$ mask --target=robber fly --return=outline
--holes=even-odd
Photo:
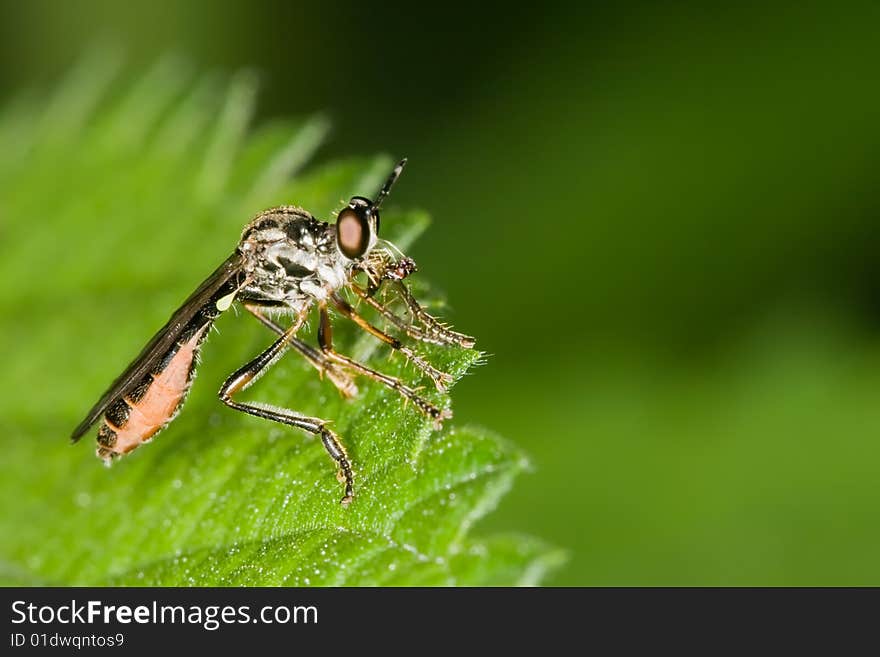
[[[200,348],[215,319],[236,301],[278,336],[273,344],[227,378],[218,392],[220,400],[232,409],[304,430],[321,438],[324,447],[339,468],[338,478],[344,485],[343,506],[351,502],[354,490],[352,467],[343,444],[324,420],[270,405],[237,401],[234,396],[247,388],[290,348],[296,350],[347,398],[357,394],[352,375],[363,375],[396,391],[438,426],[451,414],[436,407],[399,379],[383,374],[334,350],[329,307],[404,356],[431,379],[438,390],[445,391],[452,377],[438,370],[399,339],[370,323],[339,293],[347,289],[395,327],[414,340],[437,345],[472,347],[475,339],[449,329],[423,310],[403,282],[416,269],[415,264],[388,241],[379,238],[380,208],[406,164],[405,158],[395,167],[373,201],[356,195],[339,213],[335,224],[320,221],[298,206],[280,206],[260,213],[245,227],[237,248],[190,296],[114,382],[71,434],[75,443],[100,418],[97,453],[107,464],[150,440],[174,419],[185,399],[192,382]],[[319,309],[318,349],[302,341],[297,335],[314,305]],[[409,318],[403,319],[375,297],[381,288],[406,305]],[[290,325],[285,328],[271,317],[290,316]],[[355,281],[359,274],[367,280],[364,286]]]

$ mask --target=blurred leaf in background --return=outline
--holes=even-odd
[[[535,466],[484,524],[487,529],[524,529],[572,549],[572,560],[550,582],[562,584],[864,584],[880,580],[880,527],[872,518],[880,503],[880,427],[874,418],[878,321],[880,89],[878,84],[880,6],[875,2],[675,3],[550,1],[540,6],[429,6],[387,3],[192,2],[182,6],[92,1],[71,6],[45,1],[6,4],[2,24],[0,77],[10,88],[52,78],[96,38],[116,39],[144,62],[171,48],[219,69],[251,65],[266,82],[262,106],[269,117],[327,110],[336,129],[323,156],[384,150],[410,156],[406,186],[395,192],[398,203],[430,208],[437,223],[412,253],[492,357],[479,376],[467,377],[455,391],[458,412],[479,418],[529,451]]]

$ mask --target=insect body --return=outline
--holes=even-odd
[[[234,396],[249,386],[290,347],[296,350],[348,397],[357,393],[352,374],[364,375],[398,392],[438,426],[450,414],[432,405],[407,384],[334,351],[329,306],[401,354],[432,379],[438,390],[445,390],[452,377],[436,369],[399,339],[368,322],[339,294],[344,289],[351,291],[409,337],[426,343],[472,347],[474,339],[448,329],[422,309],[402,280],[415,270],[415,263],[379,237],[379,208],[404,167],[405,159],[397,165],[374,200],[354,196],[332,225],[318,220],[302,208],[284,206],[261,212],[246,226],[236,251],[191,295],[104,394],[72,433],[74,443],[100,418],[97,454],[108,463],[151,439],[175,417],[191,385],[200,347],[214,320],[236,301],[279,336],[272,345],[227,378],[219,392],[220,400],[235,410],[298,428],[320,437],[324,446],[339,468],[339,479],[344,482],[343,505],[351,501],[354,489],[352,468],[341,441],[322,419],[305,416],[287,409],[236,401]],[[317,305],[319,314],[318,349],[296,337],[311,309]],[[384,286],[405,303],[412,321],[405,321],[375,298],[375,293]],[[269,316],[288,316],[293,319],[286,329]],[[359,286],[355,277],[362,272],[367,277],[366,287]]]

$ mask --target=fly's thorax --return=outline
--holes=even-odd
[[[258,214],[244,230],[239,249],[245,256],[245,270],[251,282],[243,289],[240,298],[247,300],[270,302],[298,308],[313,300],[323,300],[347,283],[352,264],[338,252],[333,227],[316,219],[309,213],[297,207],[285,206]]]

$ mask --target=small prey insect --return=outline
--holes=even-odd
[[[324,420],[287,409],[235,399],[289,349],[297,351],[347,398],[357,394],[352,375],[362,375],[390,388],[410,402],[437,426],[450,416],[400,380],[377,371],[334,350],[329,307],[402,355],[432,380],[438,390],[445,391],[452,377],[438,370],[398,338],[369,322],[339,293],[348,289],[404,335],[424,343],[471,348],[475,339],[449,329],[423,310],[403,281],[415,270],[415,263],[378,235],[380,226],[379,210],[406,163],[405,158],[395,167],[373,201],[356,195],[339,213],[335,224],[320,221],[299,207],[283,206],[261,212],[246,226],[236,250],[190,296],[114,382],[74,430],[71,438],[76,443],[100,418],[97,453],[107,464],[151,439],[174,419],[185,399],[192,382],[200,348],[214,320],[236,301],[279,337],[269,347],[228,377],[219,390],[219,399],[232,409],[319,435],[324,447],[339,468],[338,478],[344,485],[343,505],[348,505],[354,494],[354,474],[342,442]],[[296,337],[311,310],[317,305],[319,319],[317,349]],[[405,305],[410,318],[403,319],[376,298],[381,288]],[[287,328],[271,319],[276,315],[292,318]],[[359,285],[359,275],[367,281]]]

